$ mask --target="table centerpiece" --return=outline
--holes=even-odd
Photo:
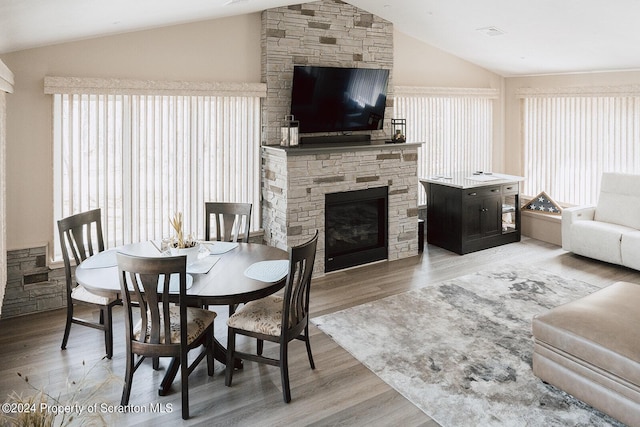
[[[185,238],[183,226],[183,217],[182,212],[177,212],[171,220],[169,221],[176,234],[169,243],[170,254],[173,256],[187,255],[187,265],[197,261],[200,250],[200,243],[196,240],[190,234]]]

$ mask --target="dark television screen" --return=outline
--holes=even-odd
[[[379,69],[345,68],[310,66],[295,66],[292,85],[291,113],[299,123],[300,133],[367,130],[375,130],[382,129],[384,116],[389,70]]]

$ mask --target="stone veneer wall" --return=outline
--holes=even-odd
[[[46,262],[46,246],[27,249],[7,251],[8,278],[1,316],[5,318],[65,307],[66,303],[66,282],[64,268],[49,269]]]
[[[322,276],[325,272],[325,227],[324,222],[325,194],[385,186],[389,186],[388,215],[388,261],[418,255],[417,160],[417,145],[401,145],[392,147],[361,150],[339,151],[306,155],[298,150],[295,154],[279,148],[263,147],[263,199],[265,239],[267,244],[285,249],[310,239],[317,229],[319,233],[318,247],[314,267],[314,277]]]
[[[267,95],[262,105],[263,143],[267,145],[278,145],[280,138],[280,131],[285,115],[290,114],[291,86],[294,65],[309,65],[385,69],[390,69],[385,126],[383,130],[373,132],[373,139],[381,139],[390,133],[390,119],[393,113],[393,26],[390,22],[338,0],[325,0],[266,10],[262,14],[262,81],[267,84]]]

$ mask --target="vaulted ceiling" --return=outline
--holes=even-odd
[[[438,48],[502,75],[508,76],[640,69],[640,27],[637,22],[640,17],[640,0],[482,0],[347,0],[353,5],[391,21],[397,30]],[[69,41],[256,12],[266,9],[300,3],[300,1],[272,0],[0,0],[0,54]]]

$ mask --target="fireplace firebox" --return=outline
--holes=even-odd
[[[388,187],[376,187],[369,189],[325,194],[325,271],[328,272],[381,260],[388,258]]]

